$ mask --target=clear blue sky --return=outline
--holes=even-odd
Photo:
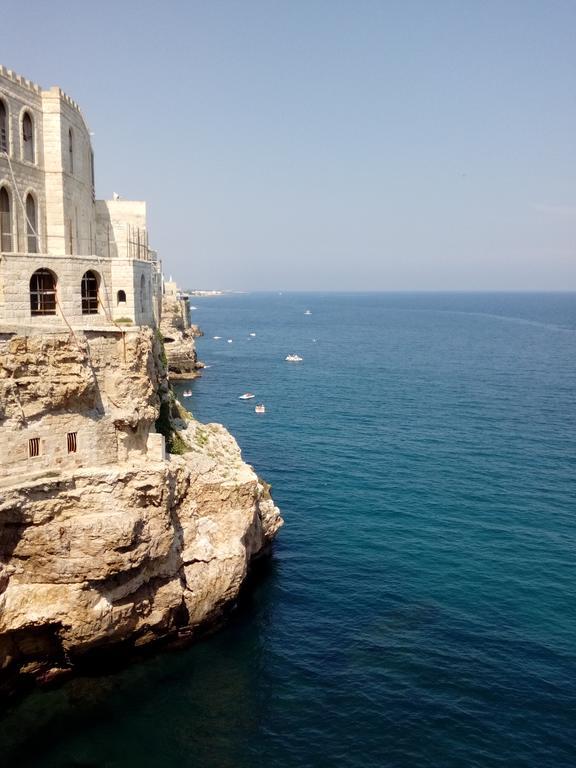
[[[120,195],[148,200],[151,237],[169,271],[187,286],[245,289],[576,289],[576,0],[225,0],[140,2],[80,2],[3,0],[1,62],[46,87],[58,84],[80,103],[94,135],[98,196]]]

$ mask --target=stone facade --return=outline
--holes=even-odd
[[[161,287],[160,266],[156,254],[149,248],[145,202],[118,200],[106,201],[94,200],[94,161],[89,131],[77,104],[57,87],[45,90],[0,65],[0,325],[7,326],[95,328],[112,325],[118,320],[139,325],[158,325],[161,311]],[[46,284],[34,285],[36,270],[43,270],[48,283],[53,280],[54,289],[45,306],[31,294],[45,289]],[[87,273],[93,276],[92,282],[82,280]]]
[[[156,372],[161,364],[154,357],[154,334],[151,329],[133,327],[121,332],[112,327],[108,330],[53,334],[34,333],[30,335],[0,334],[0,488],[35,477],[52,476],[82,468],[91,468],[163,458],[163,435],[153,433],[161,389]]]

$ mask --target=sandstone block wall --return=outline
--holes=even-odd
[[[157,364],[153,357],[152,330],[132,330],[125,332],[92,332],[71,337],[67,334],[35,334],[28,337],[6,334],[0,336],[0,479],[12,481],[19,477],[35,476],[44,472],[56,473],[82,467],[94,467],[145,460],[149,448],[154,459],[161,455],[160,435],[148,442],[157,415],[159,383],[156,372]],[[31,455],[31,439],[39,439],[39,455]],[[75,434],[75,451],[69,451],[68,436]]]
[[[77,105],[57,87],[45,91],[0,65],[0,98],[7,112],[9,160],[0,154],[0,186],[8,191],[10,202],[9,220],[11,236],[2,240],[4,252],[0,254],[0,321],[12,324],[38,325],[44,323],[63,324],[62,315],[75,327],[94,327],[107,322],[103,308],[100,316],[83,316],[80,310],[80,280],[87,268],[97,272],[101,280],[100,299],[114,318],[127,318],[135,324],[155,324],[159,322],[161,293],[159,266],[148,247],[146,224],[146,204],[141,201],[94,201],[93,158],[89,130]],[[56,318],[31,318],[29,310],[29,279],[35,268],[48,268],[57,274],[59,309]],[[24,159],[22,121],[25,111],[32,118],[35,150],[33,162]],[[36,222],[31,222],[39,236],[34,248],[28,239],[29,225],[24,207],[28,193],[33,196],[36,206]],[[126,302],[118,300],[118,290],[126,292]],[[57,257],[66,257],[66,261],[53,261]],[[113,268],[110,263],[112,259],[119,261]],[[40,261],[35,254],[45,254]]]

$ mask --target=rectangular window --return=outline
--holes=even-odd
[[[68,453],[75,453],[77,450],[77,432],[71,432],[67,434],[67,445]]]
[[[40,455],[40,438],[37,437],[29,439],[28,447],[29,449],[29,457],[36,457]]]

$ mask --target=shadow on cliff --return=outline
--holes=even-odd
[[[139,701],[146,701],[155,689],[172,690],[176,696],[196,685],[200,695],[206,687],[204,677],[212,668],[205,660],[216,656],[240,673],[245,669],[244,654],[257,641],[262,625],[266,623],[270,604],[270,588],[277,572],[278,563],[270,558],[261,558],[254,563],[236,601],[229,604],[217,620],[183,637],[176,636],[136,650],[130,642],[81,658],[67,677],[55,679],[41,689],[33,690],[32,679],[19,680],[19,689],[0,699],[0,750],[5,765],[31,766],[44,765],[44,757],[58,751],[58,745],[68,738],[70,731],[81,732],[89,721],[91,728],[97,728],[99,719],[106,725],[114,708],[137,706]],[[28,639],[29,651],[37,651],[39,642],[43,647],[51,638],[46,635]],[[51,639],[55,645],[51,653],[58,654],[57,627],[53,627]],[[97,768],[101,763],[66,763]],[[229,689],[229,679],[225,676],[225,689]]]

